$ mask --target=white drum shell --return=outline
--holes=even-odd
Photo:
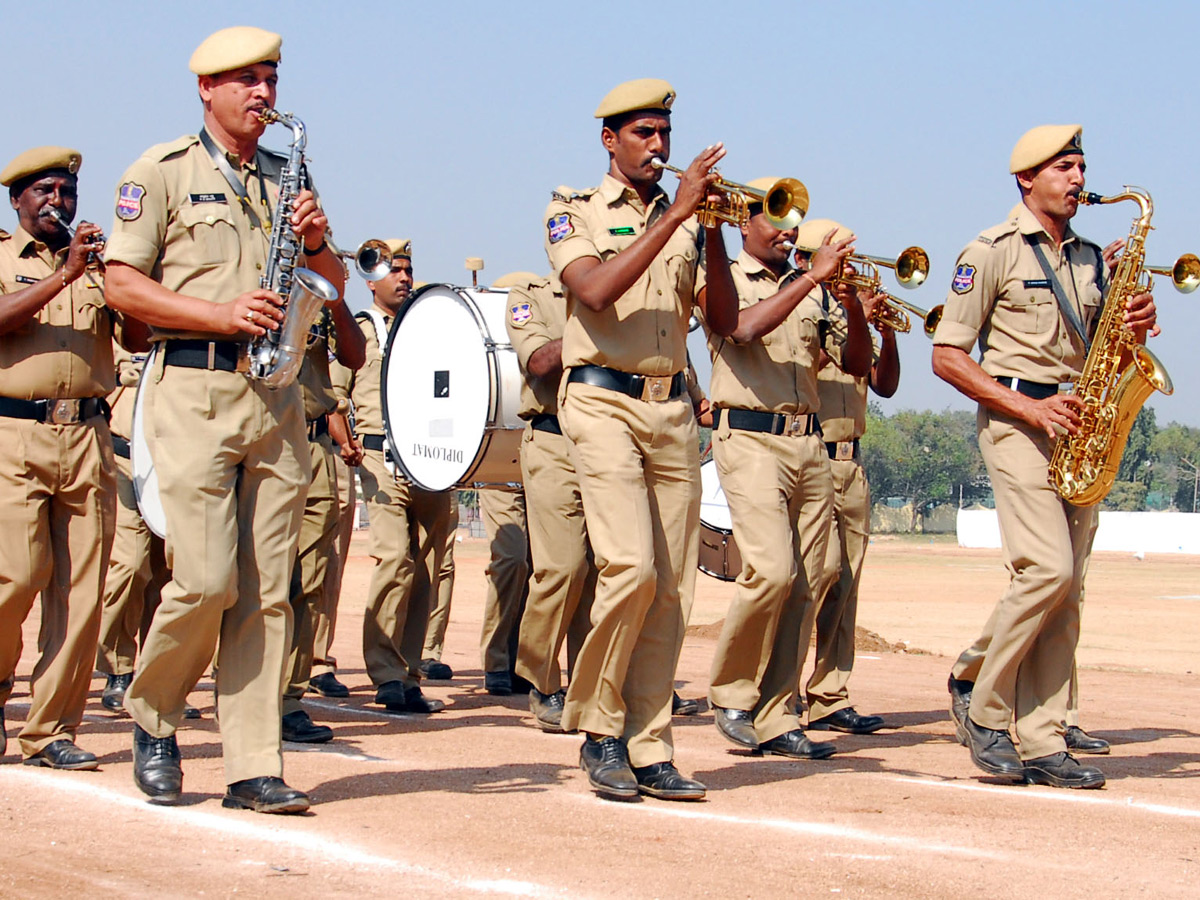
[[[732,522],[728,504],[721,486],[715,460],[710,460],[701,466],[701,500],[700,521],[720,531],[732,533]]]
[[[137,390],[132,417],[130,450],[134,489],[140,513],[150,530],[160,538],[166,538],[167,526],[158,488],[158,481],[154,463],[145,434],[145,398],[148,379],[152,378],[159,347],[155,344],[148,355],[142,371]]]

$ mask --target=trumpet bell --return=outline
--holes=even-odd
[[[1200,258],[1190,252],[1179,257],[1171,271],[1172,282],[1176,289],[1183,293],[1190,293],[1200,286]]]
[[[934,307],[925,314],[923,326],[926,336],[932,338],[942,318],[944,311],[944,304]]]
[[[914,288],[920,286],[927,278],[930,268],[930,262],[928,254],[919,246],[909,246],[897,257],[894,268],[897,281],[906,288]]]
[[[763,200],[764,213],[772,226],[782,231],[787,231],[797,227],[805,217],[809,208],[809,194],[805,185],[796,178],[781,178],[768,189]]]
[[[386,243],[378,239],[370,239],[363,242],[353,255],[356,271],[365,281],[379,281],[390,273],[392,265],[392,255]]]

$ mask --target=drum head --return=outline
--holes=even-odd
[[[732,533],[732,523],[729,508],[720,483],[715,459],[701,465],[701,501],[700,518],[703,523],[721,532]]]
[[[469,289],[432,284],[418,292],[401,311],[391,331],[382,372],[383,407],[387,435],[399,468],[417,487],[440,492],[463,482],[478,461],[488,424],[495,416],[495,385],[499,378],[489,348],[492,339],[487,323]],[[503,333],[497,340],[508,341]]]
[[[160,538],[166,538],[167,526],[159,492],[157,475],[145,433],[145,412],[144,408],[147,382],[154,368],[159,345],[155,344],[148,355],[138,385],[132,418],[130,450],[134,489],[140,513],[150,530]]]

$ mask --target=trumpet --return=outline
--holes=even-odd
[[[714,187],[723,194],[723,201],[710,203],[707,199],[697,210],[697,216],[702,227],[712,227],[721,220],[739,227],[749,222],[749,205],[760,202],[771,226],[783,231],[797,227],[807,213],[809,206],[809,196],[806,186],[797,179],[781,178],[765,191],[719,177]],[[653,157],[650,162],[653,168],[671,171],[681,178],[685,171]]]
[[[98,254],[104,251],[105,240],[102,234],[88,244],[95,249],[88,252],[86,274],[90,283],[94,285],[103,295],[103,287],[97,282],[92,274],[92,270],[103,272],[103,262]],[[50,207],[47,215],[64,230],[70,240],[74,239],[76,231],[63,217],[58,209]]]
[[[378,281],[390,274],[392,263],[392,254],[383,240],[369,239],[365,241],[354,251],[343,251],[333,242],[331,237],[327,232],[326,241],[334,254],[343,259],[353,261],[357,274],[365,280],[371,282]]]
[[[1182,293],[1190,293],[1200,286],[1200,257],[1191,253],[1184,253],[1171,267],[1161,266],[1144,266],[1145,271],[1170,277],[1175,288]]]
[[[882,292],[883,300],[876,305],[869,323],[888,327],[899,333],[907,333],[911,331],[911,321],[905,310],[923,320],[923,331],[927,337],[932,338],[944,312],[944,304],[940,304],[927,311],[903,300],[887,292]]]

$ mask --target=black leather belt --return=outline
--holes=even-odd
[[[114,434],[112,438],[114,453],[118,456],[128,460],[131,459],[131,452],[129,440]]]
[[[562,435],[562,431],[557,416],[549,414],[540,413],[534,415],[530,421],[531,427],[535,430],[546,432],[558,435]]]
[[[1039,400],[1055,395],[1059,392],[1059,384],[1044,384],[1006,376],[996,376],[996,381],[1032,399]]]
[[[651,401],[664,401],[678,398],[686,392],[686,381],[684,373],[680,372],[670,376],[650,376],[627,373],[622,371],[594,365],[585,365],[572,368],[568,379],[569,383],[581,383],[616,391],[634,398]]]
[[[324,415],[319,418],[308,422],[307,425],[308,439],[311,441],[319,440],[322,436],[328,434],[329,431],[327,419]]]
[[[826,442],[826,446],[830,459],[835,460],[853,460],[858,456],[859,450],[859,440],[856,438],[851,441],[831,442]]]
[[[800,436],[821,433],[817,414],[781,414],[735,408],[713,408],[713,428],[719,427],[723,417],[727,416],[731,429],[778,435],[786,435]]]
[[[49,424],[78,424],[98,415],[102,415],[107,419],[111,414],[110,407],[104,398],[22,400],[14,398],[0,397],[0,416],[12,418],[27,419]]]
[[[240,342],[195,340],[166,340],[164,347],[164,363],[168,366],[235,372],[247,372],[249,367],[248,345]]]
[[[386,440],[382,435],[368,434],[361,437],[361,442],[364,449],[375,451],[381,451],[385,450]]]

